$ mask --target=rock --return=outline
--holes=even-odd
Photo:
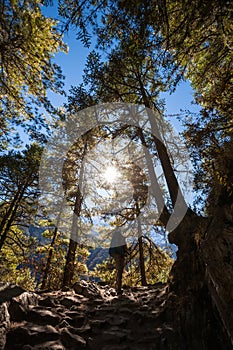
[[[119,311],[120,311],[121,314],[132,314],[133,310],[131,308],[127,307],[120,307]]]
[[[11,300],[14,297],[18,296],[26,291],[18,285],[12,285],[8,283],[5,283],[0,285],[0,304],[7,301]]]
[[[114,343],[120,343],[125,340],[126,340],[127,336],[127,330],[124,331],[117,327],[116,327],[112,330],[104,331],[103,334],[103,338],[106,342],[111,340]]]
[[[6,329],[4,327],[0,327],[0,349],[3,350],[5,348],[6,338]]]
[[[146,314],[145,312],[140,312],[142,311],[138,310],[132,313],[130,317],[131,323],[132,324],[137,323],[135,324],[142,326],[143,328],[144,321],[145,323],[144,318]]]
[[[24,292],[20,295],[1,305],[0,350],[38,350],[42,349],[61,350],[81,349],[96,350],[153,350],[157,349],[164,350],[185,350],[190,348],[187,342],[187,333],[192,328],[193,345],[192,349],[203,350],[207,349],[216,350],[231,350],[219,328],[213,314],[206,314],[210,329],[205,334],[199,325],[197,317],[198,304],[201,313],[200,300],[196,304],[190,303],[190,293],[181,299],[177,295],[166,290],[163,285],[156,287],[138,287],[134,289],[125,289],[124,295],[120,298],[111,296],[106,287],[101,287],[94,284],[81,281],[76,290],[82,291],[83,295],[78,294],[73,290],[47,292],[33,293]]]
[[[60,304],[66,307],[66,308],[70,308],[75,305],[75,306],[79,306],[81,303],[80,299],[76,298],[78,297],[72,296],[67,296],[65,297],[60,300]]]
[[[5,327],[5,328],[9,327],[10,323],[10,316],[8,310],[7,305],[6,303],[2,303],[4,304],[0,305],[0,327]]]
[[[58,326],[60,327],[58,328],[62,328],[69,327],[69,325],[70,325],[68,321],[64,319],[64,320],[61,321]]]
[[[43,298],[38,301],[38,305],[41,306],[50,307],[54,307],[56,306],[54,298],[52,298],[48,296],[44,298]]]
[[[84,325],[85,320],[85,316],[83,315],[79,315],[75,312],[71,314],[70,312],[65,315],[69,316],[70,320],[71,321],[68,321],[72,326],[78,328],[82,327],[83,323]]]
[[[61,340],[64,345],[66,349],[76,349],[85,348],[86,346],[86,341],[80,336],[76,334],[72,334],[67,328],[63,328],[61,331]]]
[[[72,287],[77,294],[81,294],[84,296],[89,298],[96,297],[99,295],[101,295],[101,289],[94,283],[89,282],[89,283],[83,280],[80,281],[75,283]]]
[[[107,345],[102,348],[102,350],[130,350],[132,349],[128,346],[125,346],[121,344],[122,345]],[[135,347],[134,349],[136,350]]]
[[[57,325],[60,322],[61,318],[60,316],[53,312],[49,310],[39,309],[35,309],[34,307],[34,309],[28,312],[27,315],[26,319],[31,322],[34,322],[35,324],[44,325],[49,324],[53,326]]]
[[[113,317],[109,322],[110,325],[117,326],[122,326],[126,324],[127,320],[127,318],[125,317]]]
[[[60,335],[58,331],[53,327],[49,325],[39,326],[40,325],[35,325],[31,323],[25,323],[23,326],[12,328],[8,331],[5,350],[21,350],[24,345],[35,345],[41,343],[41,340],[45,341],[54,341],[59,339]]]
[[[86,323],[86,324],[79,328],[77,328],[77,332],[80,334],[89,334],[91,330],[91,327],[89,323]]]
[[[11,323],[12,321],[16,322],[22,320],[26,320],[27,312],[27,311],[23,304],[18,301],[13,299],[10,303],[9,308],[8,306],[9,315],[10,313]]]
[[[61,340],[56,340],[58,341],[50,341],[38,344],[39,345],[32,346],[28,345],[24,346],[22,350],[66,350],[66,349],[60,341]]]
[[[105,319],[103,320],[100,319],[96,320],[91,320],[90,323],[91,328],[93,332],[98,334],[99,333],[104,329],[107,324],[106,320]]]
[[[79,282],[76,283],[72,286],[74,287],[72,287],[77,294],[82,294],[82,293],[84,289],[83,284],[82,284]]]
[[[111,288],[107,291],[108,296],[109,295],[112,296],[116,296],[117,294],[115,289]]]
[[[34,307],[38,305],[38,301],[40,298],[36,293],[30,292],[25,292],[20,295],[14,298],[15,301],[22,305],[25,310],[30,310],[31,307]]]
[[[10,316],[7,308],[7,304],[5,303],[4,303],[0,305],[0,349],[4,349],[6,341],[6,334],[7,330],[10,325]]]

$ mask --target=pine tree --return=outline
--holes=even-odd
[[[27,147],[23,152],[17,152],[11,151],[7,154],[1,157],[1,165],[0,169],[1,181],[0,185],[1,187],[1,210],[0,233],[1,233],[0,240],[0,249],[2,249],[7,240],[9,234],[14,226],[17,225],[20,227],[28,226],[37,210],[37,201],[39,193],[38,182],[38,171],[42,148],[36,144],[33,144]]]
[[[1,100],[0,109],[0,139],[2,147],[7,145],[8,141],[12,140],[11,132],[19,125],[23,128],[28,131],[29,136],[41,136],[41,128],[48,129],[48,122],[38,108],[42,106],[50,113],[54,113],[55,110],[47,98],[47,90],[50,89],[55,92],[62,93],[62,81],[63,77],[60,69],[52,60],[55,53],[61,51],[66,51],[66,47],[62,41],[62,36],[56,27],[56,21],[42,15],[41,10],[42,1],[36,0],[28,0],[18,1],[11,0],[9,1],[1,1],[0,6],[0,79],[1,89],[0,96]]]

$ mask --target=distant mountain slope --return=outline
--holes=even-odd
[[[95,249],[91,249],[90,252],[91,253],[89,257],[88,258],[87,262],[87,266],[89,270],[93,270],[96,265],[101,263],[106,259],[109,257],[108,249],[107,248],[103,248],[99,247]]]

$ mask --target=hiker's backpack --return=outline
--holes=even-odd
[[[113,257],[116,255],[124,256],[125,254],[125,246],[118,246],[114,247],[110,247],[109,250],[109,254],[112,258]]]

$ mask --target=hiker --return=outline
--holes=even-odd
[[[125,257],[127,253],[127,248],[126,241],[125,237],[121,234],[121,229],[118,227],[113,231],[111,243],[109,250],[109,254],[114,258],[116,267],[116,290],[118,295],[122,294],[122,289],[121,291],[122,283],[122,276],[124,268],[125,262]]]

